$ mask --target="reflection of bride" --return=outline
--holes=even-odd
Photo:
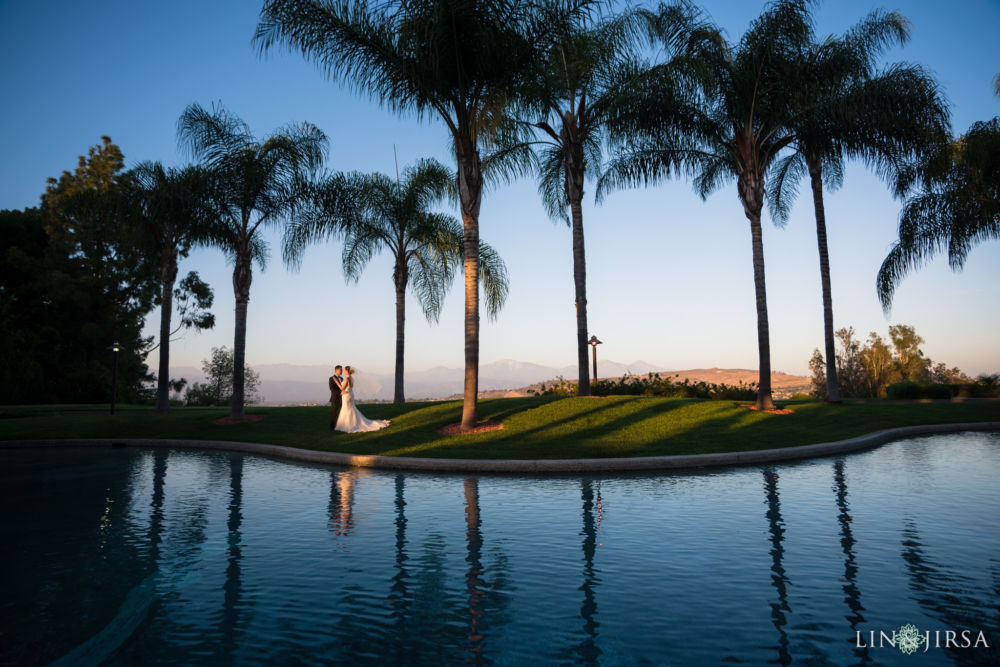
[[[357,409],[353,393],[354,381],[353,376],[355,371],[350,365],[344,368],[347,377],[344,382],[344,392],[342,396],[342,407],[334,430],[349,433],[375,431],[386,427],[391,423],[387,420],[369,420]]]

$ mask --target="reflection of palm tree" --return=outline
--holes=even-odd
[[[407,647],[409,643],[409,634],[407,626],[410,608],[410,597],[407,584],[409,575],[406,566],[407,557],[406,552],[406,531],[407,521],[405,515],[405,508],[406,504],[404,496],[405,475],[397,474],[395,480],[396,537],[395,542],[396,551],[395,562],[396,571],[392,579],[392,585],[389,599],[395,624],[393,640],[397,649]],[[404,655],[397,655],[397,659],[402,659]]]
[[[581,485],[583,524],[583,533],[584,581],[580,589],[585,594],[581,609],[581,615],[584,620],[584,631],[587,635],[584,641],[576,649],[578,656],[588,664],[596,664],[602,652],[596,645],[597,629],[600,624],[595,619],[597,608],[595,589],[598,583],[594,566],[594,559],[597,543],[597,518],[595,510],[594,493],[591,480],[582,480]],[[598,489],[598,504],[600,498]]]
[[[330,529],[334,536],[341,537],[348,535],[353,526],[353,516],[354,494],[358,473],[355,469],[331,474],[331,494],[329,506],[330,524]]]
[[[780,499],[778,489],[778,474],[770,467],[763,470],[768,510],[766,514],[768,520],[771,545],[772,567],[772,583],[777,593],[778,599],[770,604],[772,621],[779,633],[778,662],[784,665],[790,664],[792,660],[789,650],[789,640],[785,628],[787,624],[786,612],[790,613],[787,588],[788,580],[783,564],[783,542],[785,529],[780,507]]]
[[[163,507],[165,495],[165,477],[167,469],[167,463],[168,453],[166,449],[156,448],[153,454],[153,490],[151,502],[149,529],[149,556],[153,570],[157,569],[160,556],[160,546],[162,542],[163,524]]]
[[[469,645],[468,650],[472,653],[477,664],[483,662],[483,643],[484,637],[480,623],[483,616],[483,587],[481,554],[482,546],[481,521],[479,512],[478,479],[469,477],[464,479],[464,489],[466,505],[466,521],[467,563],[466,584],[468,599],[469,628],[467,638]]]
[[[996,614],[996,598],[1000,590],[1000,571],[994,558],[991,562],[994,590],[983,587],[972,577],[936,563],[926,552],[916,525],[912,519],[906,519],[902,533],[902,556],[909,579],[910,588],[915,592],[915,599],[927,615],[939,619],[945,629],[958,631],[968,629],[973,631],[972,641],[975,641],[975,633],[981,630],[988,637],[996,637],[1000,631],[1000,615]],[[1000,646],[994,641],[987,648],[981,647],[971,650],[952,651],[949,656],[959,664],[1000,664]],[[991,619],[984,614],[987,609],[995,613]]]
[[[844,472],[844,459],[838,459],[834,464],[834,476],[835,484],[833,488],[836,493],[836,502],[839,509],[838,519],[840,527],[842,549],[845,557],[844,562],[844,581],[843,590],[845,594],[845,600],[851,612],[846,616],[853,634],[857,632],[859,624],[865,621],[863,614],[864,608],[861,603],[860,596],[860,591],[857,585],[857,567],[854,550],[855,541],[851,527],[852,518],[849,513],[846,478]],[[854,651],[863,665],[871,662],[867,644],[863,647],[855,647]]]
[[[230,491],[229,514],[227,524],[228,533],[227,566],[224,587],[224,606],[221,626],[225,655],[233,656],[238,643],[237,632],[241,629],[240,606],[242,590],[242,535],[241,531],[242,519],[242,491],[243,459],[242,455],[231,455],[229,464],[230,470]]]

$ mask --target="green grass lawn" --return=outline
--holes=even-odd
[[[540,397],[481,400],[480,419],[503,420],[504,430],[478,434],[441,436],[436,429],[460,421],[461,401],[393,404],[372,404],[361,406],[366,417],[392,419],[392,425],[383,431],[361,434],[342,434],[329,431],[329,407],[250,408],[247,413],[264,415],[261,421],[219,426],[212,421],[229,413],[225,408],[179,408],[166,415],[153,414],[148,407],[124,406],[118,415],[108,416],[106,406],[23,406],[0,408],[0,440],[21,439],[133,437],[246,441],[359,454],[490,459],[543,459],[621,457],[728,452],[801,445],[842,439],[892,427],[921,424],[1000,421],[1000,401],[911,403],[874,401],[831,405],[815,402],[782,403],[795,414],[777,415],[749,411],[734,401],[621,396],[604,398],[570,398]]]

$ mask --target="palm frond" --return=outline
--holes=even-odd
[[[506,301],[509,291],[509,277],[506,266],[499,254],[493,247],[480,241],[479,268],[479,275],[483,290],[487,314],[490,320],[496,321],[501,310]]]
[[[798,195],[798,183],[807,171],[805,161],[800,152],[796,152],[779,159],[772,165],[772,172],[767,181],[767,194],[766,198],[771,216],[775,223],[780,227],[787,223],[792,206]]]

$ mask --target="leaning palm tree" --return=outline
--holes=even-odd
[[[290,124],[259,142],[243,120],[220,106],[209,111],[196,103],[187,107],[178,121],[178,142],[212,174],[216,185],[212,194],[216,217],[207,243],[230,255],[234,264],[233,283],[235,302],[234,368],[231,420],[244,420],[244,388],[247,312],[254,261],[263,268],[267,254],[267,245],[260,235],[261,230],[279,224],[302,200],[307,191],[303,186],[305,179],[321,166],[327,150],[327,138],[323,132],[309,123]]]
[[[178,260],[187,256],[191,248],[207,239],[210,223],[208,197],[211,187],[208,173],[200,167],[191,165],[182,169],[166,168],[159,162],[143,162],[128,173],[136,209],[143,224],[152,237],[160,254],[161,297],[160,302],[159,367],[157,378],[156,411],[169,412],[169,394],[170,388],[169,365],[170,337],[176,331],[171,329],[174,287],[178,271]],[[214,324],[214,318],[208,313],[199,313],[197,318],[184,320],[181,325],[208,328]]]
[[[909,23],[899,13],[873,11],[841,38],[803,44],[798,56],[803,71],[801,78],[812,83],[795,92],[800,111],[789,119],[789,127],[794,133],[793,152],[777,162],[768,187],[768,202],[773,219],[779,224],[786,222],[797,191],[797,182],[808,174],[813,198],[821,276],[826,367],[827,402],[841,402],[836,362],[831,284],[823,185],[835,189],[842,183],[845,158],[861,158],[883,176],[906,179],[906,164],[923,159],[947,137],[948,112],[934,79],[918,65],[898,64],[877,72],[878,61],[885,48],[895,43],[904,44],[909,36]]]
[[[924,177],[922,189],[908,199],[901,214],[897,240],[880,268],[877,278],[877,292],[884,309],[889,311],[896,288],[905,276],[941,251],[947,252],[949,265],[956,271],[962,268],[971,249],[983,241],[1000,239],[1000,116],[988,121],[975,123],[966,134],[948,145],[939,157],[931,162]]]
[[[342,255],[343,270],[347,280],[357,282],[368,263],[377,252],[386,250],[393,256],[393,279],[396,302],[396,335],[394,403],[404,403],[405,295],[410,286],[429,322],[438,320],[445,296],[463,259],[463,236],[461,224],[452,217],[430,209],[451,193],[454,181],[453,173],[435,160],[426,159],[405,170],[400,181],[381,174],[338,174],[318,184],[313,202],[295,214],[286,229],[282,254],[291,268],[300,267],[305,248],[309,243],[342,236],[344,240]],[[506,267],[494,248],[480,242],[480,271],[489,317],[495,317],[506,298],[508,287]]]
[[[780,152],[795,140],[787,124],[796,111],[792,93],[805,83],[796,80],[795,54],[799,44],[808,42],[812,30],[805,2],[782,0],[770,4],[762,15],[754,20],[737,45],[728,44],[720,29],[703,20],[689,5],[679,12],[677,5],[661,5],[658,12],[650,14],[651,31],[669,46],[683,40],[687,47],[667,63],[657,64],[630,87],[627,103],[608,125],[612,143],[620,148],[598,183],[598,197],[614,187],[654,183],[683,172],[694,176],[694,188],[703,198],[734,178],[744,213],[750,224],[757,319],[759,374],[757,409],[773,409],[769,336],[761,220],[765,196],[765,176]]]
[[[551,26],[559,24],[566,14],[582,13],[602,0],[543,0],[534,4],[507,0],[426,0],[411,3],[398,0],[375,4],[360,0],[265,0],[254,39],[263,53],[276,44],[298,51],[318,64],[328,76],[363,91],[394,112],[438,116],[448,129],[458,168],[457,183],[463,225],[465,298],[465,373],[462,430],[474,428],[477,421],[479,342],[479,218],[484,180],[480,150],[491,150],[505,118],[506,111],[545,41],[551,38]]]
[[[579,396],[590,396],[586,283],[586,262],[582,208],[585,178],[599,176],[602,157],[601,147],[603,124],[613,109],[622,87],[612,84],[632,43],[635,12],[627,11],[593,25],[577,19],[555,31],[557,36],[539,61],[535,80],[530,88],[523,118],[541,132],[539,171],[539,192],[547,212],[552,219],[564,221],[571,225],[572,235],[577,335],[578,378],[577,392]]]

